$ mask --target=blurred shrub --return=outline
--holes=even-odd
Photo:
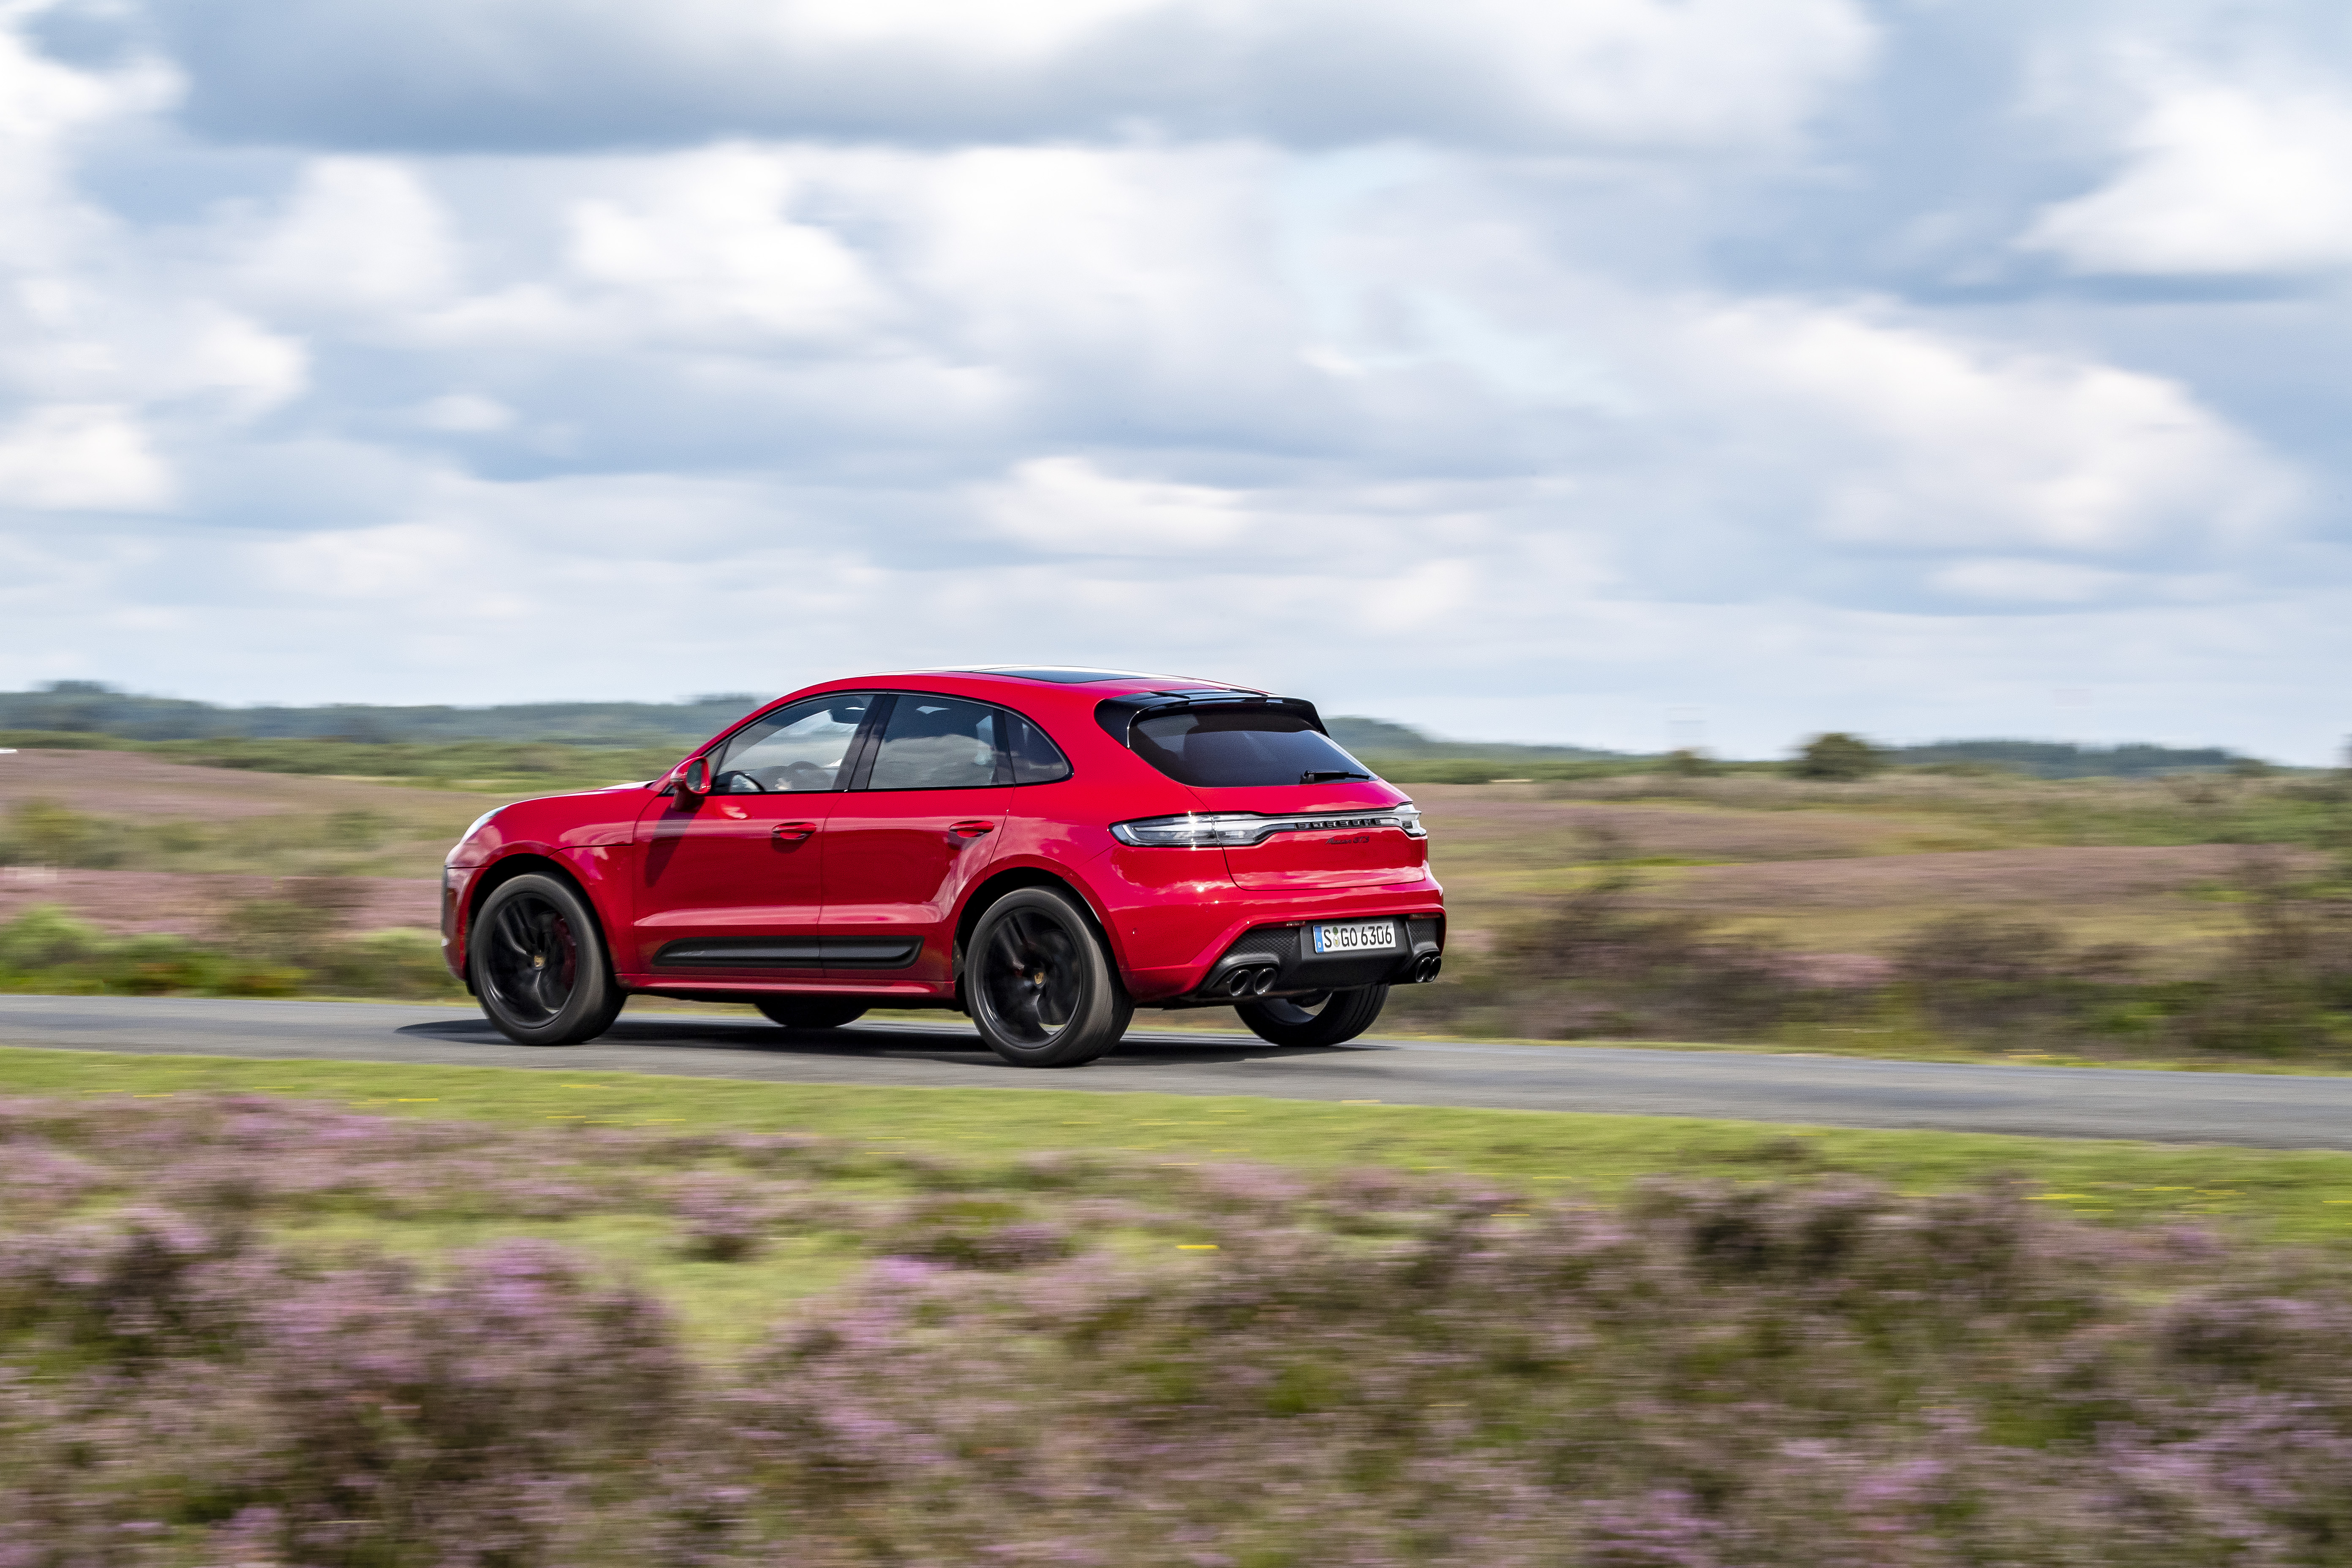
[[[730,1262],[748,1258],[760,1251],[776,1218],[764,1194],[746,1183],[707,1172],[685,1179],[677,1184],[673,1205],[682,1231],[682,1251],[687,1258],[703,1261]]]
[[[262,898],[239,900],[233,905],[222,923],[228,946],[240,954],[265,962],[290,963],[310,954],[328,933],[320,929],[315,912],[289,898]]]
[[[1882,752],[1857,737],[1844,732],[1829,732],[1816,736],[1803,747],[1789,769],[1798,778],[1840,782],[1856,781],[1883,771],[1887,762]]]
[[[169,934],[111,936],[49,905],[36,906],[0,926],[0,989],[22,993],[286,996],[310,991],[423,999],[461,994],[441,961],[437,933],[409,929],[344,935],[302,899],[321,896],[312,890],[299,897],[250,900],[231,910],[227,941],[211,943]]]
[[[123,851],[120,841],[104,820],[75,811],[57,802],[37,798],[19,802],[9,809],[5,826],[0,827],[0,862],[79,868],[103,868],[118,864]]]
[[[56,905],[37,905],[0,928],[0,970],[24,971],[52,968],[88,961],[106,952],[109,941],[99,929],[72,918],[65,910]]]
[[[1728,931],[1705,916],[1643,909],[1639,876],[1625,863],[1626,847],[1611,833],[1590,832],[1585,853],[1599,865],[1585,886],[1501,931],[1491,952],[1449,954],[1447,977],[1435,985],[1399,987],[1390,993],[1396,1017],[1404,1023],[1542,1038],[1620,1037],[1743,1039],[1766,1037],[1785,1024],[1839,1016],[1853,1005],[1848,996],[1808,983],[1801,965],[1781,947],[1762,938]]]
[[[1895,976],[1931,1027],[1946,1035],[2016,1045],[2066,1043],[2068,1037],[2131,1033],[2140,1028],[2146,996],[2135,984],[2144,956],[2138,949],[2120,944],[2078,947],[2054,927],[2040,921],[1968,911],[1931,921],[1914,930],[1897,951]]]
[[[312,952],[309,964],[309,988],[353,995],[383,996],[419,1000],[462,995],[463,986],[451,976],[444,962],[437,933],[419,930],[397,929],[353,935]]]
[[[2298,879],[2273,858],[2249,853],[2235,877],[2242,926],[2208,980],[2191,989],[2172,1025],[2176,1033],[2193,1048],[2236,1054],[2287,1056],[2352,1045],[2352,895],[2338,879]]]
[[[378,812],[364,807],[331,813],[327,821],[327,836],[337,847],[357,851],[368,851],[381,847],[390,836],[394,826],[392,819]]]
[[[891,1254],[951,1267],[984,1269],[1010,1269],[1032,1267],[1057,1259],[1075,1250],[1072,1237],[1062,1226],[1024,1219],[1019,1206],[986,1197],[960,1196],[931,1198],[914,1205],[882,1240],[882,1248]]]
[[[1790,983],[1782,950],[1757,939],[1729,937],[1703,916],[1639,912],[1630,903],[1636,884],[1629,873],[1611,871],[1540,916],[1510,928],[1496,949],[1498,962],[1538,994],[1524,1010],[1549,1025],[1529,1033],[1569,1037],[1588,1034],[1748,1037],[1770,1029],[1797,1013],[1802,988]]]
[[[2291,877],[2280,861],[2250,856],[2234,879],[2240,929],[2203,978],[2150,975],[2147,952],[2130,943],[2077,943],[2048,921],[1973,910],[1923,922],[1899,942],[1890,970],[1827,968],[1764,937],[1727,930],[1703,915],[1643,908],[1638,875],[1603,838],[1589,850],[1601,864],[1583,887],[1500,931],[1488,952],[1457,945],[1438,984],[1393,989],[1387,1016],[1399,1027],[1542,1038],[1815,1039],[1813,1026],[1860,1026],[1973,1048],[2054,1050],[2095,1056],[2339,1058],[2352,1053],[2352,894],[2336,879]]]

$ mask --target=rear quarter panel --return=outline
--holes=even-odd
[[[1075,884],[1095,908],[1130,992],[1139,1002],[1160,1001],[1189,990],[1217,956],[1251,926],[1293,921],[1436,910],[1443,895],[1427,874],[1425,843],[1389,829],[1394,841],[1371,847],[1369,863],[1339,876],[1280,876],[1263,888],[1239,883],[1225,850],[1126,847],[1108,831],[1118,821],[1199,811],[1324,812],[1339,815],[1395,805],[1408,797],[1380,782],[1265,789],[1202,791],[1179,784],[1097,732],[1104,755],[1086,742],[1066,746],[1077,771],[1070,782],[1017,789],[1004,847],[990,873],[1034,864]],[[1287,851],[1312,874],[1315,852]],[[1360,847],[1339,847],[1321,853],[1364,856]]]

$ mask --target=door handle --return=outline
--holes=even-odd
[[[817,824],[811,822],[779,822],[772,827],[772,835],[778,841],[791,843],[802,842],[812,837],[816,830]]]
[[[995,824],[983,820],[968,820],[952,824],[949,830],[951,836],[965,840],[976,839],[994,830]]]

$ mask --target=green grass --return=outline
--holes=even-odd
[[[528,1236],[562,1245],[651,1289],[675,1312],[687,1342],[703,1355],[724,1355],[757,1343],[772,1326],[780,1308],[842,1285],[871,1258],[855,1237],[834,1231],[772,1235],[754,1257],[724,1262],[691,1260],[681,1256],[676,1225],[656,1214],[614,1214],[569,1219],[467,1218],[335,1215],[270,1226],[271,1238],[300,1252],[325,1258],[355,1248],[373,1248],[430,1268],[452,1257],[511,1237]]]
[[[1943,1190],[2004,1177],[2029,1183],[2048,1201],[2089,1216],[2137,1222],[2195,1218],[2269,1239],[2352,1250],[2352,1153],[1792,1127],[1737,1121],[1044,1089],[883,1089],[518,1069],[136,1056],[0,1047],[0,1093],[62,1095],[246,1091],[328,1100],[382,1113],[466,1118],[541,1129],[551,1122],[687,1131],[699,1128],[810,1132],[990,1167],[1040,1150],[1090,1151],[1139,1166],[1180,1168],[1219,1160],[1318,1168],[1364,1165],[1462,1173],[1542,1191],[1608,1197],[1651,1175],[1754,1179],[1832,1174],[1868,1178],[1907,1192]]]

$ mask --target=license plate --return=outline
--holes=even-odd
[[[1323,925],[1314,927],[1314,951],[1318,953],[1346,953],[1395,949],[1397,945],[1396,922],[1389,921]]]

